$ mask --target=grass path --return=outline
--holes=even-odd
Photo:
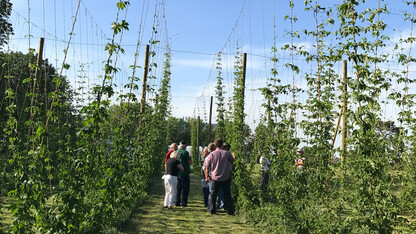
[[[230,216],[224,211],[217,211],[217,215],[212,215],[204,208],[202,189],[200,183],[200,178],[191,174],[191,181],[188,208],[174,207],[174,210],[163,209],[164,191],[163,179],[156,179],[149,189],[149,198],[139,207],[134,210],[129,220],[120,232],[123,233],[210,233],[257,233],[261,232],[245,222],[237,216]]]

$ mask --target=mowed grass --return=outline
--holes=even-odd
[[[184,208],[178,207],[174,207],[174,211],[163,208],[164,194],[165,196],[163,180],[159,178],[156,179],[149,189],[149,198],[141,206],[136,208],[131,215],[130,219],[122,229],[121,233],[209,233],[258,233],[261,231],[248,224],[241,218],[237,216],[230,216],[224,211],[218,211],[216,215],[211,215],[204,206],[202,189],[199,176],[191,175],[191,183],[188,207]]]
[[[1,219],[0,232],[1,233],[6,233],[8,230],[10,225],[13,221],[13,217],[10,210],[9,211],[9,206],[12,204],[13,200],[12,198],[8,197],[1,197],[2,206],[0,214]]]

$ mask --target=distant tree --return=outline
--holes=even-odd
[[[12,3],[8,0],[0,0],[0,50],[4,44],[7,44],[7,36],[13,34],[13,30],[12,26],[8,21],[9,15],[10,17],[12,7]]]
[[[185,119],[184,118],[180,118],[170,117],[167,121],[167,133],[166,131],[167,142],[171,143],[174,142],[179,143],[179,142],[184,140],[185,141],[189,144],[191,141],[191,130],[189,122]]]

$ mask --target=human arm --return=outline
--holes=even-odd
[[[181,171],[185,170],[184,169],[183,166],[179,163],[177,166],[177,168]]]
[[[188,164],[191,165],[192,163],[192,158],[189,156]]]
[[[209,175],[209,169],[207,166],[204,171],[205,179],[208,183],[209,181],[210,183],[211,179]]]
[[[229,161],[232,165],[236,160],[236,158],[234,152],[230,153],[231,152],[226,152],[230,155],[228,155]]]

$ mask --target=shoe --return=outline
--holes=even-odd
[[[216,215],[218,213],[214,212],[209,213],[212,215]]]
[[[168,207],[168,210],[172,210],[173,212],[173,207]]]
[[[168,206],[164,206],[164,208],[168,208]]]
[[[188,205],[182,205],[182,208],[188,207]]]

